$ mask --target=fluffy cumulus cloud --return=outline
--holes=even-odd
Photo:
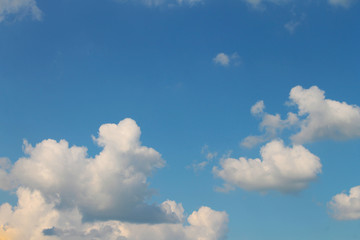
[[[153,173],[155,169],[163,167],[165,163],[160,154],[152,148],[143,146],[140,141],[141,130],[133,119],[126,119],[116,124],[105,124],[100,127],[98,135],[94,140],[103,150],[94,157],[88,157],[86,147],[70,146],[66,140],[57,141],[49,139],[32,146],[25,141],[24,148],[26,156],[19,159],[12,166],[7,158],[0,159],[0,187],[5,190],[17,188],[18,205],[13,207],[8,204],[3,204],[0,209],[0,236],[9,236],[14,239],[148,239],[151,235],[150,239],[220,239],[226,235],[226,228],[227,218],[226,213],[218,212],[205,207],[194,213],[188,218],[188,224],[184,220],[184,210],[181,205],[173,201],[166,201],[159,205],[146,203],[151,196],[152,192],[148,185],[147,178]],[[206,214],[215,218],[201,223],[202,216]],[[209,238],[203,238],[201,229],[211,233]],[[156,237],[162,227],[167,235]],[[221,228],[217,229],[219,217],[223,224]],[[216,226],[211,222],[215,221]]]
[[[242,141],[242,146],[251,147],[262,142],[276,137],[285,129],[291,129],[295,131],[291,138],[294,143],[301,144],[325,139],[340,140],[345,140],[360,137],[360,108],[356,105],[351,105],[345,102],[341,102],[325,98],[325,93],[316,86],[306,89],[300,86],[297,86],[291,89],[289,97],[290,101],[289,104],[298,107],[298,113],[289,112],[286,119],[281,119],[279,114],[272,115],[264,112],[265,105],[261,100],[253,106],[251,110],[252,114],[261,118],[260,129],[265,134],[258,136],[249,136]]]
[[[305,117],[301,123],[301,131],[292,136],[292,141],[299,143],[309,142],[324,139],[328,139],[339,140],[360,137],[360,108],[355,105],[350,105],[345,102],[341,102],[325,98],[324,91],[320,90],[318,87],[314,86],[308,89],[305,89],[300,86],[295,86],[290,92],[290,100],[299,108],[298,115],[301,117]]]
[[[4,21],[7,17],[9,17],[13,16],[17,18],[21,18],[27,15],[31,15],[33,19],[37,20],[41,20],[42,14],[41,10],[39,9],[35,0],[0,0],[0,22]]]
[[[296,145],[289,147],[284,146],[283,142],[279,140],[273,140],[261,148],[260,153],[262,159],[247,159],[243,157],[238,159],[228,158],[221,160],[221,168],[214,167],[213,171],[215,175],[223,179],[225,182],[223,190],[230,190],[235,186],[247,190],[253,190],[263,192],[271,190],[275,190],[285,193],[298,191],[305,188],[313,180],[314,180],[321,171],[321,164],[319,158],[300,145]]]
[[[224,66],[228,66],[230,62],[230,58],[227,54],[223,53],[220,53],[216,55],[217,56],[213,58],[214,63]]]
[[[19,159],[14,165],[10,174],[10,178],[14,184],[40,190],[48,199],[58,199],[59,206],[67,208],[77,206],[85,217],[92,219],[124,219],[130,221],[148,221],[146,217],[151,216],[154,221],[171,221],[158,207],[147,205],[143,203],[150,195],[147,182],[147,178],[155,169],[164,166],[164,161],[159,153],[153,149],[140,145],[140,129],[132,119],[126,119],[117,124],[103,124],[99,130],[99,137],[94,140],[104,149],[94,158],[87,157],[87,151],[86,147],[69,146],[67,141],[44,140],[33,147],[25,142],[25,152],[28,156]]]
[[[356,186],[356,187],[351,188],[349,194],[343,193],[338,194],[334,196],[330,202],[328,203],[328,207],[330,208],[332,215],[335,219],[342,220],[355,220],[360,219],[360,186]]]

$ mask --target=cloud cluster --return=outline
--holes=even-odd
[[[207,207],[201,207],[198,211],[194,211],[187,219],[187,224],[181,222],[176,224],[162,223],[164,224],[139,224],[117,221],[99,221],[84,223],[80,212],[76,208],[67,210],[54,208],[54,204],[47,201],[38,190],[32,191],[26,188],[17,189],[18,204],[15,208],[7,204],[0,205],[0,239],[7,239],[20,240],[24,239],[35,240],[86,240],[90,239],[97,240],[103,239],[114,240],[135,240],[154,239],[165,240],[169,239],[194,240],[220,240],[226,237],[228,217],[226,213],[215,211]],[[167,201],[166,204],[179,209],[179,214],[183,215],[183,210],[181,206],[171,201]]]
[[[24,152],[28,155],[17,160],[13,166],[4,158],[0,159],[0,172],[1,188],[5,190],[17,188],[18,204],[15,208],[7,204],[3,204],[0,209],[0,234],[13,235],[12,239],[150,239],[146,236],[156,235],[162,227],[167,235],[152,238],[154,239],[166,239],[173,238],[179,234],[190,238],[179,237],[178,239],[201,239],[202,230],[212,233],[210,239],[220,239],[226,235],[227,215],[204,207],[193,213],[188,219],[189,225],[184,225],[184,210],[181,205],[173,201],[166,201],[159,205],[146,203],[153,193],[148,186],[147,179],[156,169],[164,166],[165,162],[156,150],[142,145],[140,141],[141,130],[133,119],[125,119],[116,124],[105,124],[100,127],[98,135],[94,140],[103,150],[93,158],[87,156],[87,151],[86,147],[70,146],[64,139],[58,142],[51,139],[45,140],[33,146],[24,142]],[[207,222],[200,222],[206,214],[215,217]],[[222,229],[214,230],[218,225],[218,221],[222,221]],[[145,235],[138,234],[148,231]],[[216,221],[216,226],[211,222]]]
[[[7,17],[12,16],[16,16],[16,18],[21,18],[27,15],[31,15],[33,19],[37,20],[41,20],[42,14],[41,10],[39,9],[35,0],[0,0],[0,22],[4,21]]]
[[[263,119],[259,125],[259,129],[265,133],[259,136],[249,136],[244,139],[240,144],[245,147],[250,148],[256,145],[277,137],[285,129],[291,128],[293,126],[298,124],[299,120],[297,115],[291,112],[288,113],[286,119],[281,119],[280,114],[269,114],[264,111],[265,105],[263,101],[259,101],[251,107],[251,114],[256,117]]]
[[[265,112],[265,105],[263,101],[259,101],[252,106],[250,111],[253,116],[261,119],[259,127],[265,134],[246,137],[241,143],[242,146],[250,147],[266,141],[271,141],[260,149],[261,159],[247,159],[243,157],[236,159],[228,157],[221,160],[221,168],[214,167],[213,172],[216,176],[222,178],[225,182],[220,191],[228,191],[237,187],[247,190],[253,190],[262,192],[270,190],[276,190],[284,193],[298,191],[304,188],[321,173],[321,166],[320,159],[305,148],[301,144],[330,139],[335,140],[347,140],[360,137],[360,106],[325,98],[325,92],[316,86],[305,89],[299,85],[291,89],[287,106],[294,106],[298,109],[296,113],[288,112],[286,119],[282,119],[279,114],[270,114]],[[332,216],[339,220],[355,220],[360,219],[360,185],[351,189],[349,194],[342,193],[335,195],[328,204]],[[277,140],[285,129],[290,131],[290,137],[293,147],[285,147],[281,140]]]
[[[261,118],[260,128],[265,134],[258,136],[250,136],[244,139],[241,144],[246,147],[251,147],[262,142],[276,137],[285,129],[297,129],[299,130],[290,137],[294,144],[302,144],[325,139],[340,140],[345,140],[360,137],[360,108],[355,105],[350,105],[345,102],[341,102],[325,98],[324,92],[316,86],[307,89],[297,86],[291,89],[289,97],[289,104],[298,107],[298,113],[289,112],[286,119],[281,119],[279,114],[272,115],[264,112],[265,105],[261,100],[253,106],[251,110],[252,114]]]
[[[322,166],[319,158],[300,145],[296,145],[289,147],[284,146],[283,142],[279,140],[273,140],[261,148],[260,153],[262,159],[247,159],[243,157],[238,159],[230,158],[223,159],[221,162],[221,168],[214,167],[213,171],[215,175],[221,178],[225,181],[224,188],[219,190],[227,191],[231,189],[235,186],[247,190],[253,190],[263,192],[270,190],[276,190],[284,193],[295,192],[305,188],[310,182],[314,180],[321,171]]]
[[[335,219],[342,220],[355,220],[360,219],[360,186],[357,186],[350,189],[349,195],[342,193],[335,195],[332,199],[328,204],[329,209],[330,208],[332,215]]]

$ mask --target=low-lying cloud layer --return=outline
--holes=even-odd
[[[0,208],[0,239],[24,240],[22,239],[37,240],[86,240],[90,239],[97,240],[103,239],[112,240],[137,240],[152,239],[165,240],[169,239],[188,240],[200,239],[213,240],[220,240],[226,237],[228,217],[226,213],[215,211],[207,207],[201,207],[198,211],[194,211],[187,219],[186,225],[182,222],[175,224],[166,223],[160,224],[139,224],[117,221],[99,221],[84,223],[80,212],[76,208],[70,209],[56,209],[54,203],[50,203],[44,198],[40,192],[36,190],[32,191],[26,188],[18,188],[17,193],[19,201],[17,206],[13,207],[8,204],[3,204]],[[181,218],[184,218],[182,206],[171,201],[167,201],[168,207],[178,208]]]
[[[222,212],[217,212],[206,207],[202,207],[188,218],[189,225],[184,225],[184,210],[181,205],[171,201],[166,201],[159,205],[145,203],[151,196],[151,191],[148,187],[147,179],[156,169],[164,166],[165,162],[156,150],[142,145],[140,141],[141,131],[133,119],[126,119],[116,124],[103,124],[99,130],[99,137],[93,140],[104,149],[93,158],[87,156],[87,151],[86,147],[70,146],[66,140],[57,141],[49,139],[32,146],[25,141],[24,150],[28,156],[21,158],[12,166],[7,159],[1,158],[0,180],[7,179],[7,181],[1,181],[1,188],[5,190],[17,188],[18,206],[13,207],[8,204],[2,204],[0,212],[0,224],[3,234],[14,235],[13,239],[150,239],[200,239],[205,233],[210,235],[204,239],[221,239],[226,235],[227,215]],[[161,234],[157,232],[164,228]],[[155,237],[145,237],[146,235]]]
[[[322,166],[319,158],[300,145],[296,145],[289,147],[284,146],[283,142],[278,140],[273,140],[261,148],[260,153],[262,159],[247,159],[243,157],[238,159],[228,158],[221,160],[221,168],[214,167],[213,171],[215,175],[223,179],[225,182],[223,190],[230,190],[235,186],[247,190],[253,190],[262,192],[272,190],[279,191],[285,193],[298,191],[305,188],[321,171]]]

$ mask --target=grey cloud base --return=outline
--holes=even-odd
[[[18,205],[14,207],[8,204],[4,204],[0,206],[0,237],[5,237],[6,239],[19,240],[27,239],[32,240],[86,240],[90,239],[97,240],[142,240],[149,239],[166,240],[170,239],[185,240],[221,240],[226,238],[228,218],[227,213],[215,211],[207,207],[201,207],[198,211],[194,211],[187,219],[186,223],[184,222],[173,224],[166,223],[160,224],[139,224],[117,221],[98,221],[86,223],[82,222],[82,216],[78,209],[61,210],[54,208],[54,203],[47,202],[39,191],[25,188],[17,189]],[[181,204],[177,204],[172,201],[165,201],[166,206],[183,215],[183,211]]]

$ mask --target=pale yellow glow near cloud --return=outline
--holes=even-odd
[[[12,228],[7,227],[2,225],[0,225],[0,240],[13,240],[17,239],[16,236],[16,230]]]

